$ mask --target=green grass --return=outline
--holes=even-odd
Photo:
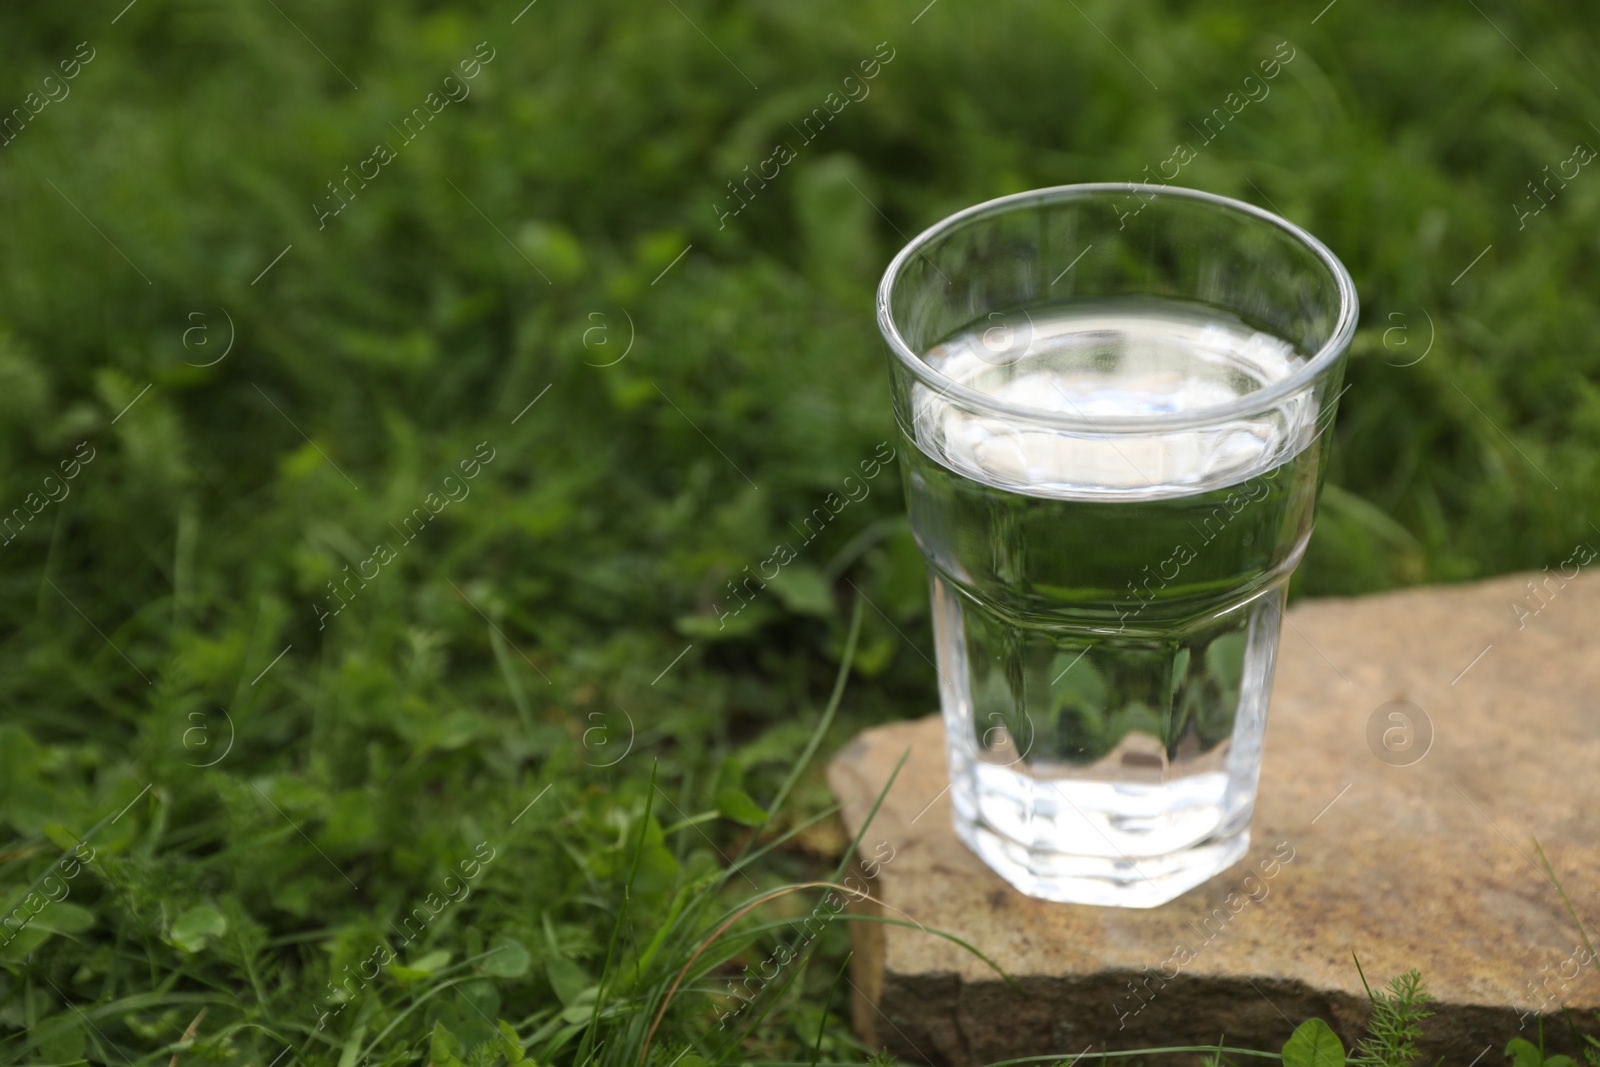
[[[1037,185],[1140,178],[1286,40],[1295,57],[1176,180],[1274,207],[1324,238],[1352,269],[1364,302],[1323,510],[1296,592],[1331,595],[1555,565],[1596,532],[1586,508],[1600,490],[1597,269],[1600,172],[1588,164],[1520,229],[1516,204],[1594,130],[1596,12],[1553,3],[1373,5],[1190,5],[895,3],[345,3],[98,0],[0,11],[0,109],[54,95],[0,153],[0,514],[22,507],[0,567],[0,903],[60,895],[0,950],[0,1060],[31,1063],[218,1062],[283,1066],[513,1058],[624,1064],[649,1022],[627,999],[653,1004],[716,919],[786,885],[826,881],[846,851],[819,766],[854,730],[935,707],[924,583],[891,466],[725,628],[713,608],[893,432],[871,308],[874,277],[907,235],[968,203]],[[828,923],[725,1041],[688,1052],[735,1002],[725,990],[827,898],[821,888],[772,896],[697,960],[651,1039],[653,1059],[864,1062],[831,985],[849,945],[845,922]],[[878,55],[870,89],[803,146],[794,127]],[[728,186],[788,138],[795,156],[731,218]],[[334,217],[327,183],[359,170],[382,141],[395,148]],[[428,120],[409,144],[396,127],[419,106]],[[791,774],[813,734],[817,758]]]

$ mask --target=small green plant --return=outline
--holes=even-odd
[[[1553,867],[1538,841],[1535,837],[1532,844],[1545,873],[1555,888],[1578,932],[1589,961],[1597,958],[1595,948],[1570,898],[1561,884]],[[1543,1053],[1542,1019],[1539,1025],[1539,1044],[1536,1050],[1539,1060],[1532,1060],[1528,1051],[1532,1046],[1523,1039],[1513,1039],[1506,1047],[1505,1054],[1515,1060],[1517,1067],[1533,1067],[1540,1063],[1553,1064],[1557,1067],[1569,1067],[1573,1062],[1570,1057],[1560,1056],[1545,1061]],[[1600,1067],[1600,1040],[1593,1035],[1582,1035],[1582,1054],[1589,1067]],[[1579,1036],[1568,1013],[1567,1019],[1575,1038]],[[1596,1020],[1600,1022],[1600,1013],[1596,1013]]]
[[[1283,1047],[1282,1056],[1285,1067],[1342,1067],[1346,1062],[1345,1050],[1339,1038],[1321,1018],[1313,1018],[1305,1021],[1297,1028]]]
[[[1514,1038],[1509,1041],[1504,1050],[1505,1055],[1513,1061],[1514,1067],[1575,1067],[1575,1061],[1569,1056],[1557,1054],[1547,1057],[1545,1053],[1542,1020],[1538,1024],[1538,1041],[1537,1045],[1522,1038]]]
[[[1421,1037],[1420,1021],[1434,1014],[1424,1007],[1433,999],[1424,988],[1420,972],[1414,969],[1390,981],[1386,990],[1373,993],[1356,958],[1357,968],[1372,1005],[1372,1015],[1368,1023],[1368,1036],[1357,1044],[1357,1052],[1350,1062],[1365,1067],[1408,1067],[1417,1057],[1416,1040]]]
[[[1389,981],[1387,988],[1374,993],[1367,981],[1357,958],[1356,966],[1372,1005],[1372,1013],[1367,1025],[1367,1036],[1358,1042],[1354,1055],[1347,1057],[1343,1044],[1328,1024],[1319,1018],[1308,1019],[1297,1028],[1283,1047],[1282,1058],[1285,1067],[1374,1067],[1410,1067],[1418,1056],[1416,1041],[1422,1036],[1420,1021],[1433,1014],[1424,1007],[1434,999],[1426,991],[1419,971],[1414,969]],[[1518,1060],[1516,1067],[1540,1067],[1537,1062],[1525,1064]],[[1570,1062],[1557,1067],[1571,1067]]]

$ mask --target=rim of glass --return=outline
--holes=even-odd
[[[1247,202],[1196,189],[1176,186],[1151,187],[1142,183],[1084,183],[1041,188],[999,197],[968,207],[933,224],[907,243],[888,265],[877,289],[877,317],[879,328],[894,355],[921,382],[950,399],[978,409],[1059,429],[1103,434],[1107,427],[1123,433],[1189,428],[1254,413],[1300,391],[1328,370],[1349,346],[1360,313],[1355,285],[1343,263],[1320,240],[1294,223]],[[907,263],[935,240],[977,218],[1043,202],[1053,202],[1109,194],[1131,195],[1138,191],[1192,201],[1238,213],[1279,228],[1312,251],[1333,277],[1340,307],[1333,331],[1318,351],[1292,374],[1264,389],[1251,392],[1225,404],[1180,413],[1088,418],[1047,411],[1003,400],[962,385],[927,364],[904,340],[890,308],[891,289]]]

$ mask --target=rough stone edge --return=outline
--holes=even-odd
[[[1091,1048],[1116,1050],[1217,1043],[1272,1050],[1281,1047],[1299,1021],[1318,1016],[1330,1024],[1351,1054],[1364,1034],[1369,1008],[1364,998],[1319,992],[1300,982],[1258,978],[1181,978],[1172,985],[1191,987],[1164,1000],[1159,994],[1107,1041],[1099,1031],[1078,1030],[1068,1019],[1112,1015],[1111,1004],[1138,972],[1121,972],[1078,979],[1021,979],[1025,1000],[999,979],[962,983],[956,974],[886,975],[878,971],[880,991],[875,1005],[859,982],[854,1012],[857,1033],[872,1049],[884,1048],[903,1060],[943,1067],[970,1067],[1022,1055],[1060,1055],[1065,1062]],[[1433,1004],[1436,1014],[1423,1022],[1417,1064],[1476,1062],[1479,1056],[1495,1057],[1513,1036],[1538,1041],[1531,1017],[1519,1028],[1519,1015],[1514,1009],[1465,1004]],[[1581,1055],[1567,1027],[1550,1025],[1544,1031],[1547,1054]],[[863,969],[874,965],[855,943]]]

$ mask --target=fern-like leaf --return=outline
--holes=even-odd
[[[1416,1042],[1422,1035],[1421,1020],[1434,1014],[1424,1007],[1434,999],[1426,990],[1419,971],[1414,969],[1401,976],[1390,980],[1386,989],[1375,992],[1367,987],[1372,1006],[1366,1037],[1361,1040],[1349,1062],[1356,1067],[1411,1067],[1418,1054]]]

